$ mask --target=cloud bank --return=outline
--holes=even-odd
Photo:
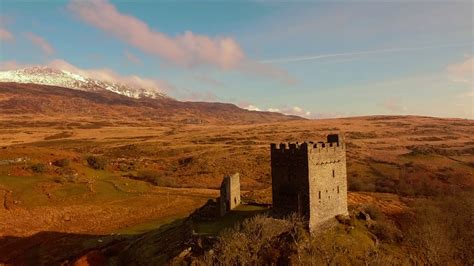
[[[186,31],[182,34],[172,37],[151,28],[148,24],[136,17],[122,13],[112,4],[107,0],[71,0],[67,8],[82,21],[99,29],[148,54],[156,56],[174,65],[189,68],[204,66],[213,67],[220,70],[236,70],[242,73],[268,77],[289,84],[295,84],[295,80],[285,71],[247,58],[239,44],[232,37],[211,37],[194,33],[190,31]]]
[[[152,29],[144,22],[135,17],[119,12],[114,5],[105,0],[72,0],[69,4],[68,8],[81,20],[106,32],[131,45],[149,54],[158,56],[174,64],[182,66],[190,67],[202,65],[208,65],[223,69],[231,69],[236,67],[245,57],[243,52],[239,45],[231,37],[219,37],[211,38],[207,36],[195,34],[191,31],[187,31],[183,34],[173,37]]]

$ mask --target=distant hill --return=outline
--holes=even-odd
[[[30,84],[48,85],[61,87],[78,90],[99,92],[102,91],[109,91],[129,97],[138,99],[141,98],[151,98],[155,99],[168,98],[168,96],[156,88],[151,87],[147,88],[133,86],[122,83],[103,81],[105,80],[97,80],[64,70],[47,67],[31,67],[17,70],[0,72],[0,82],[10,82]]]
[[[250,111],[240,108],[233,104],[204,102],[181,102],[168,97],[155,98],[145,97],[137,99],[106,90],[86,91],[55,86],[34,84],[30,83],[0,82],[0,115],[25,115],[29,114],[51,116],[86,117],[93,118],[125,120],[132,119],[142,121],[149,120],[167,122],[180,122],[188,124],[217,123],[227,123],[240,124],[284,121],[295,120],[304,120],[300,117],[284,115],[279,113]]]

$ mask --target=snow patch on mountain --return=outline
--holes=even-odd
[[[105,90],[126,96],[132,98],[151,98],[156,99],[169,98],[167,95],[153,88],[133,88],[124,84],[95,80],[67,71],[45,67],[32,67],[18,70],[0,72],[0,82],[32,83],[36,84],[56,86],[85,91],[101,91]]]

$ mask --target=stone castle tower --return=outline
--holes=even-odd
[[[304,218],[308,223],[310,231],[314,231],[319,226],[340,214],[348,215],[347,202],[346,152],[344,141],[336,134],[327,136],[327,142],[295,144],[280,144],[278,148],[276,144],[271,144],[271,160],[273,207],[276,212],[283,214],[296,213]]]

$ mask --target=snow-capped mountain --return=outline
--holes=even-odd
[[[105,90],[137,99],[146,97],[155,99],[168,98],[165,94],[152,88],[140,88],[132,87],[122,84],[96,80],[89,78],[63,70],[55,69],[47,67],[33,67],[17,70],[0,72],[0,82],[32,83],[36,84],[57,86],[62,87],[86,91],[101,91]]]

